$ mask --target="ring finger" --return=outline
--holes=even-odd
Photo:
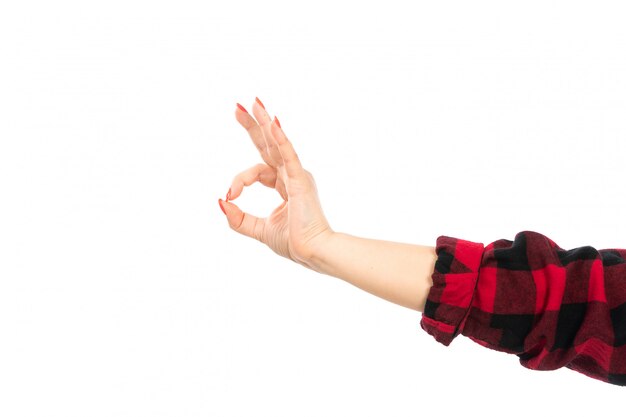
[[[275,140],[273,140],[271,129],[272,120],[261,101],[256,96],[252,109],[254,115],[262,131],[269,155],[272,163],[270,165],[276,168],[281,163],[282,157],[278,148],[277,148]]]

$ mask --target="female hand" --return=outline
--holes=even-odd
[[[236,175],[233,180],[225,201],[218,199],[226,215],[231,229],[264,243],[278,254],[311,269],[310,263],[317,247],[323,244],[333,233],[322,211],[315,182],[312,175],[304,169],[291,143],[287,138],[275,117],[273,122],[263,105],[257,97],[252,108],[255,119],[244,108],[238,106],[234,113],[237,121],[245,128],[265,163],[260,163]],[[284,201],[267,218],[260,218],[240,210],[238,206],[227,200],[235,200],[242,192],[244,186],[249,186],[258,181],[266,186],[277,190]]]

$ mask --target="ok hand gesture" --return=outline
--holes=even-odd
[[[269,246],[274,252],[295,262],[309,268],[317,248],[321,245],[334,233],[323,214],[314,179],[310,172],[304,169],[291,143],[284,133],[277,118],[272,120],[260,100],[256,98],[252,108],[254,119],[239,103],[235,113],[236,120],[245,128],[265,163],[259,163],[243,171],[234,177],[225,201],[219,199],[220,206],[226,215],[230,228],[242,234],[253,238]],[[268,187],[276,189],[284,201],[267,217],[261,218],[245,212],[229,200],[235,200],[242,193],[244,186],[249,186],[257,181]]]

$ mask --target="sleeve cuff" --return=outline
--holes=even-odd
[[[436,241],[436,250],[437,258],[432,276],[433,284],[429,292],[420,324],[423,330],[434,337],[438,342],[448,346],[452,341],[463,329],[469,311],[476,286],[484,249],[484,244],[446,236],[439,236]]]

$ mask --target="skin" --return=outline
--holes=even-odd
[[[253,166],[237,174],[232,181],[227,201],[219,200],[231,229],[266,244],[276,253],[314,271],[339,278],[365,291],[399,305],[423,312],[426,299],[432,283],[432,275],[437,257],[434,246],[418,245],[357,237],[332,230],[324,215],[313,176],[302,165],[293,145],[277,122],[276,117],[272,120],[264,107],[256,99],[252,106],[252,115],[236,106],[235,118],[247,132],[264,162]],[[284,201],[265,219],[242,211],[233,201],[240,196],[245,187],[258,182],[279,192]]]

